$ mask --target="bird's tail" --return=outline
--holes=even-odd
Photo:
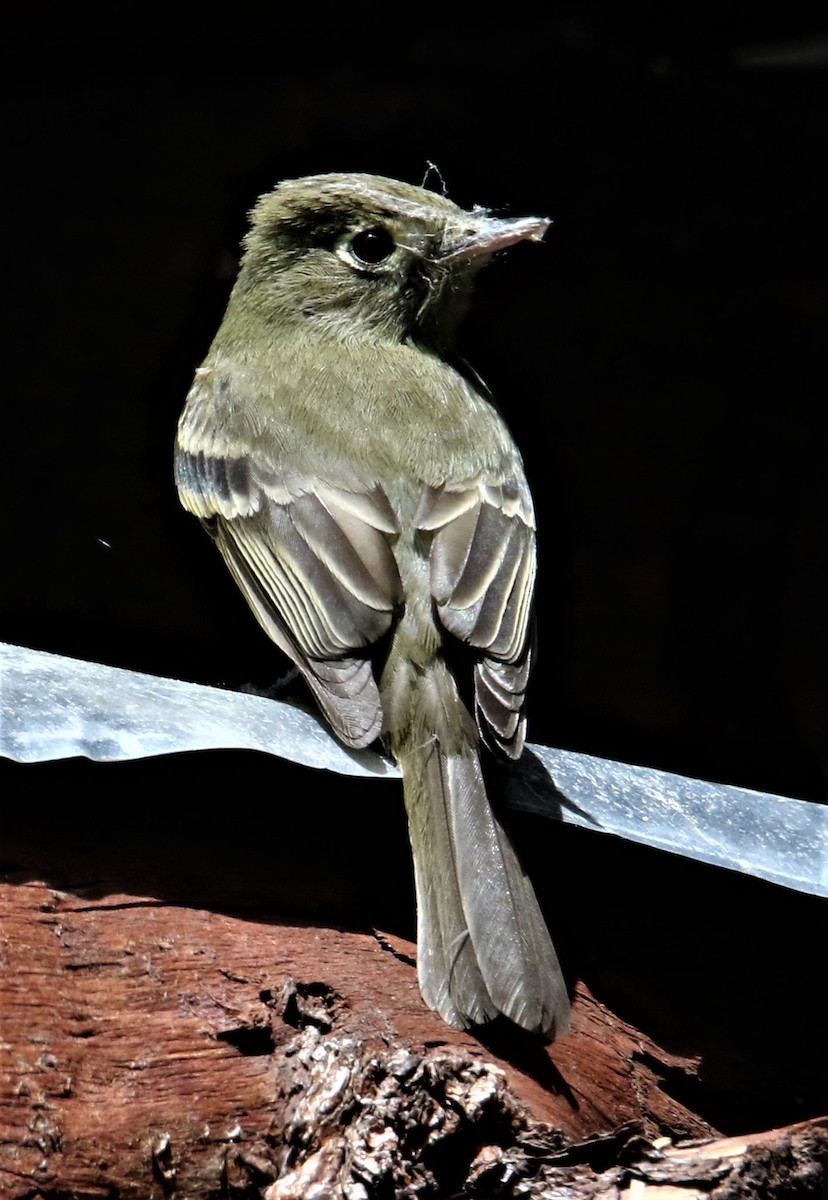
[[[412,672],[408,680],[408,721],[388,740],[402,771],[414,865],[418,912],[418,977],[423,998],[450,1026],[463,1028],[490,1020],[500,1012],[526,1029],[551,1037],[561,1034],[568,1025],[569,1001],[558,959],[532,886],[503,827],[488,801],[478,753],[476,731],[446,665],[438,659]]]

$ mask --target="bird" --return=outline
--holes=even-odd
[[[533,504],[520,454],[485,384],[456,351],[456,331],[467,310],[476,274],[497,252],[523,240],[541,241],[550,223],[545,217],[498,217],[479,205],[466,210],[436,191],[376,175],[334,173],[283,180],[252,208],[239,268],[220,326],[187,396],[176,434],[175,477],[180,502],[204,524],[264,632],[300,671],[332,732],[347,748],[362,748],[378,740],[400,767],[413,862],[417,915],[417,971],[422,999],[452,1028],[469,1030],[502,1016],[549,1041],[565,1032],[569,1018],[568,990],[536,893],[487,790],[482,758],[519,759],[524,749],[526,690],[532,661],[536,540]]]

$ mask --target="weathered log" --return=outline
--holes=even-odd
[[[268,1200],[321,1197],[492,1195],[633,1196],[632,1183],[663,1189],[689,1181],[720,1189],[748,1171],[780,1172],[785,1163],[807,1183],[818,1179],[818,1145],[825,1147],[826,1129],[814,1124],[738,1142],[716,1147],[713,1128],[662,1089],[660,1075],[695,1074],[698,1061],[669,1053],[601,1005],[584,986],[576,991],[571,1034],[549,1049],[506,1029],[483,1043],[446,1027],[419,999],[412,944],[391,935],[178,907],[148,896],[59,891],[35,880],[11,877],[0,885],[2,972],[0,976],[0,1195],[15,1200],[32,1197],[266,1196]],[[697,1145],[678,1151],[672,1143],[688,1139]],[[751,1195],[750,1191],[713,1191],[712,1195]]]

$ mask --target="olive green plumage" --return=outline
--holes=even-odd
[[[498,753],[517,758],[523,749],[535,556],[534,512],[519,453],[479,379],[453,355],[454,333],[468,302],[474,275],[494,251],[521,239],[540,240],[548,223],[540,219],[497,220],[481,210],[464,211],[442,196],[392,180],[364,175],[325,175],[284,182],[256,204],[240,270],[220,329],[190,391],[177,433],[176,480],[183,505],[203,520],[266,633],[298,665],[337,737],[356,748],[380,737],[402,768],[418,899],[418,970],[423,997],[451,1026],[464,1027],[504,1014],[526,1028],[551,1036],[567,1027],[568,1000],[560,968],[531,885],[487,797],[479,760],[481,738]],[[473,715],[465,705],[444,655],[447,646],[465,647]]]

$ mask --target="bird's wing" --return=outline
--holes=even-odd
[[[416,518],[417,527],[432,534],[430,558],[432,592],[440,619],[448,631],[481,653],[475,667],[475,698],[477,721],[484,735],[510,757],[520,757],[525,737],[524,699],[530,670],[532,602],[536,569],[534,513],[525,480],[513,474],[496,482],[479,479],[427,489]]]
[[[388,631],[401,594],[400,579],[389,540],[398,532],[395,516],[381,487],[323,485],[283,468],[253,436],[241,436],[239,409],[228,409],[226,394],[211,420],[210,411],[215,401],[206,380],[195,385],[179,427],[175,465],[176,481],[183,505],[205,522],[250,606],[270,638],[299,666],[335,732],[350,747],[366,746],[379,735],[382,723],[379,695],[367,649]],[[233,424],[228,425],[226,412],[233,411]]]

